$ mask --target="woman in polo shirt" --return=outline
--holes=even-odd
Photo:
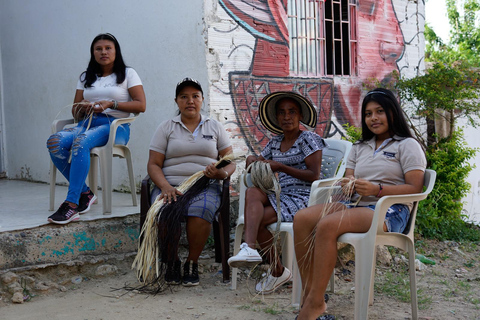
[[[167,284],[182,284],[186,286],[194,286],[199,284],[198,269],[198,259],[210,234],[211,224],[220,205],[220,199],[221,187],[218,181],[228,178],[235,170],[235,164],[231,163],[221,169],[217,169],[214,164],[218,159],[232,152],[232,147],[227,134],[221,123],[213,119],[206,117],[200,113],[204,99],[202,87],[197,80],[186,78],[176,85],[175,101],[179,109],[178,114],[175,118],[162,122],[158,127],[151,141],[147,169],[151,179],[155,183],[155,188],[152,192],[152,204],[160,193],[164,201],[169,203],[176,200],[181,193],[175,188],[196,172],[203,170],[206,177],[210,178],[212,182],[206,190],[193,199],[189,206],[188,212],[185,212],[186,220],[186,230],[189,247],[189,253],[184,266],[183,280],[181,276],[181,264],[178,254],[174,257],[168,257],[166,273],[165,280]],[[171,245],[178,249],[179,234],[177,239],[167,239]]]
[[[339,202],[326,208],[321,204],[298,211],[294,221],[294,237],[296,256],[301,276],[304,295],[302,307],[298,319],[315,319],[326,310],[324,294],[337,259],[337,238],[344,233],[364,233],[370,228],[376,203],[380,197],[387,195],[409,194],[418,193],[422,190],[426,165],[425,155],[420,145],[413,137],[409,129],[400,106],[393,93],[387,89],[377,88],[367,93],[362,104],[362,138],[354,145],[348,157],[345,175],[341,182],[343,188],[354,182],[354,188],[349,193],[350,200]],[[409,218],[411,204],[395,204],[387,211],[384,226],[384,231],[403,232]],[[306,247],[313,233],[315,237],[313,250]],[[323,316],[326,320],[329,316]]]

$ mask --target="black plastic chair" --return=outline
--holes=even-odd
[[[230,223],[230,196],[229,192],[230,182],[230,178],[223,180],[223,189],[221,197],[221,203],[216,215],[217,219],[213,221],[213,227],[215,250],[215,261],[222,264],[223,281],[227,283],[230,279],[230,268],[227,261],[229,257],[229,245]],[[152,181],[148,175],[142,180],[141,189],[140,218],[140,230],[141,230],[146,219],[147,213],[151,205],[151,193]]]

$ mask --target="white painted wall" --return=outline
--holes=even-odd
[[[203,16],[204,12],[203,1],[179,0],[132,1],[124,0],[91,0],[75,1],[53,0],[46,1],[18,0],[0,2],[0,43],[3,80],[2,102],[5,150],[4,156],[8,179],[24,178],[36,181],[49,181],[49,157],[46,146],[46,141],[50,134],[51,122],[56,118],[69,117],[75,91],[78,76],[85,70],[90,57],[89,48],[92,40],[98,33],[109,32],[117,36],[126,63],[137,71],[143,82],[147,100],[147,111],[133,123],[130,145],[133,153],[134,171],[138,183],[145,174],[150,139],[160,121],[172,117],[177,109],[173,99],[176,82],[187,76],[196,78],[203,84],[207,85]],[[128,185],[125,161],[114,160],[114,186]]]
[[[467,219],[476,223],[480,225],[480,156],[480,152],[477,152],[476,156],[468,162],[477,167],[472,170],[467,179],[467,181],[471,184],[471,188],[470,192],[466,198],[462,199],[463,203],[464,201],[463,212],[467,217]],[[480,128],[474,128],[468,125],[466,121],[463,119],[458,122],[458,126],[464,128],[465,138],[469,147],[474,148],[480,148],[480,139],[478,139],[479,132]]]

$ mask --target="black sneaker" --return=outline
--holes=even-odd
[[[186,287],[199,285],[198,266],[198,264],[193,262],[194,261],[186,261],[184,265],[183,286],[187,286]]]
[[[77,208],[79,212],[79,214],[82,214],[87,212],[90,210],[91,206],[96,200],[97,198],[95,194],[90,190],[87,191],[89,192],[83,193],[82,192],[79,200],[79,204]]]
[[[182,261],[178,260],[173,263],[173,265],[170,263],[168,263],[165,275],[165,283],[169,285],[179,285],[181,282],[181,262]]]
[[[72,221],[78,220],[80,217],[78,211],[78,206],[77,208],[73,208],[66,202],[64,202],[55,213],[48,217],[48,221],[53,223],[60,224],[66,224]]]

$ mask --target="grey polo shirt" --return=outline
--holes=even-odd
[[[231,146],[227,133],[221,123],[215,120],[206,117],[202,115],[200,123],[194,133],[190,132],[187,128],[181,121],[180,115],[172,119],[162,122],[158,127],[151,140],[149,149],[166,155],[162,170],[168,182],[175,187],[195,173],[202,170],[208,165],[218,160],[219,152]]]
[[[365,179],[375,184],[381,183],[385,185],[398,185],[405,184],[405,173],[412,170],[420,170],[425,171],[427,162],[426,161],[425,154],[420,145],[415,139],[395,136],[385,147],[375,154],[375,137],[368,141],[357,143],[353,145],[347,161],[347,168],[353,169],[355,178],[360,178]],[[379,198],[372,196],[362,196],[359,206],[375,205]],[[356,200],[354,196],[351,200]]]

